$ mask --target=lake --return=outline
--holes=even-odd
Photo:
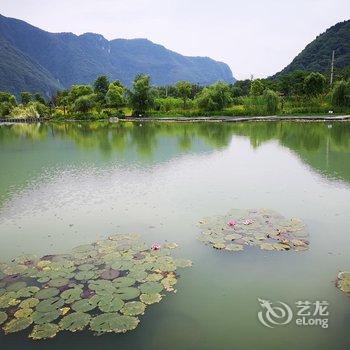
[[[303,123],[281,122],[221,123],[94,123],[60,123],[0,125],[0,260],[7,261],[23,253],[41,255],[63,253],[80,244],[90,243],[114,233],[139,233],[148,244],[167,240],[180,244],[175,254],[193,260],[193,267],[181,270],[176,294],[170,294],[160,303],[149,307],[136,330],[122,335],[113,334],[97,337],[89,333],[61,333],[52,340],[35,342],[26,338],[26,333],[6,336],[0,332],[0,343],[3,350],[51,349],[169,349],[241,349],[349,349],[350,299],[336,288],[334,282],[339,271],[350,270],[350,123]],[[289,218],[298,217],[306,223],[310,236],[310,250],[300,252],[272,252],[255,249],[234,253],[216,250],[195,239],[201,231],[196,224],[204,217],[223,214],[233,208],[270,208]],[[291,324],[270,329],[259,323],[258,314],[261,308],[257,298],[287,303],[295,310],[296,301],[328,301],[329,328]]]

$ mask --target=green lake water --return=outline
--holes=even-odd
[[[62,333],[52,340],[36,342],[27,339],[26,334],[0,335],[0,350],[125,349],[189,349],[193,350],[218,349],[272,349],[334,349],[350,349],[350,298],[335,288],[334,282],[339,271],[350,270],[350,123],[344,123],[208,123],[183,124],[173,123],[126,123],[112,124],[96,123],[0,125],[0,260],[7,261],[24,253],[42,255],[67,252],[75,246],[108,237],[112,233],[140,233],[147,243],[173,241],[179,244],[177,255],[193,260],[193,267],[181,271],[176,294],[167,295],[161,303],[149,307],[136,330],[123,335],[106,335],[97,337],[88,332],[74,334]],[[288,217],[299,217],[307,224],[310,235],[310,250],[302,252],[271,252],[252,249],[237,253],[218,251],[196,240],[199,230],[197,223],[201,218],[225,213],[232,208],[267,208],[275,210]],[[295,310],[295,301],[329,301],[329,329],[291,324],[270,329],[259,323],[257,314],[261,309],[258,298],[287,303]]]

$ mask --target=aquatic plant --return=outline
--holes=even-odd
[[[225,215],[203,219],[198,223],[202,231],[198,239],[204,243],[210,245],[216,249],[234,252],[241,251],[250,246],[258,246],[261,250],[276,251],[280,251],[293,250],[298,251],[308,249],[309,245],[308,236],[305,225],[297,218],[287,219],[280,214],[274,211],[266,209],[251,209],[247,210],[232,210]]]
[[[340,272],[337,277],[336,285],[342,292],[347,293],[350,295],[350,272]]]
[[[114,235],[105,240],[75,247],[70,254],[47,255],[39,259],[32,256],[19,257],[7,264],[0,264],[0,324],[6,335],[32,328],[28,337],[35,340],[52,338],[62,331],[78,332],[88,329],[98,335],[111,332],[122,333],[135,329],[140,322],[139,317],[144,314],[148,305],[159,303],[166,292],[175,291],[174,287],[178,279],[177,269],[192,266],[191,260],[175,258],[169,252],[177,247],[176,243],[157,244],[157,250],[139,241],[139,235]]]

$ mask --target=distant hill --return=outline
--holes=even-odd
[[[325,32],[318,36],[316,39],[306,46],[304,50],[297,56],[294,59],[289,65],[276,75],[277,76],[290,73],[297,70],[317,71],[322,73],[330,71],[331,63],[332,51],[335,50],[335,68],[341,68],[350,65],[350,20],[338,23],[330,28]]]
[[[24,90],[29,91],[39,91],[49,95],[58,88],[68,87],[73,84],[82,83],[90,83],[99,75],[107,75],[111,80],[118,79],[129,86],[137,73],[146,73],[151,75],[153,84],[158,85],[173,84],[180,80],[185,80],[201,84],[210,84],[220,80],[230,83],[235,81],[228,65],[213,60],[207,57],[187,57],[169,50],[146,39],[137,39],[131,40],[119,39],[108,41],[102,35],[89,33],[78,36],[71,33],[49,33],[20,20],[5,17],[0,15],[0,89],[7,90],[17,93]]]

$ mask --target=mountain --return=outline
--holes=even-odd
[[[316,39],[306,46],[304,50],[297,56],[294,59],[289,65],[280,72],[276,74],[276,76],[289,73],[298,70],[316,71],[324,73],[325,72],[330,71],[331,63],[332,51],[335,50],[335,68],[342,68],[350,64],[350,20],[338,23],[330,28],[325,32],[319,35]]]
[[[109,41],[99,34],[88,33],[78,36],[71,33],[50,33],[35,27],[23,21],[0,15],[0,89],[7,90],[17,93],[24,90],[29,91],[39,91],[48,95],[59,88],[66,88],[74,84],[91,83],[99,75],[106,75],[112,80],[118,79],[129,86],[137,73],[145,73],[151,75],[153,84],[158,85],[164,85],[173,84],[180,80],[186,80],[204,85],[213,83],[220,80],[230,83],[235,81],[229,66],[224,63],[215,61],[207,57],[187,57],[167,49],[146,39],[135,39],[131,40],[119,39]]]

